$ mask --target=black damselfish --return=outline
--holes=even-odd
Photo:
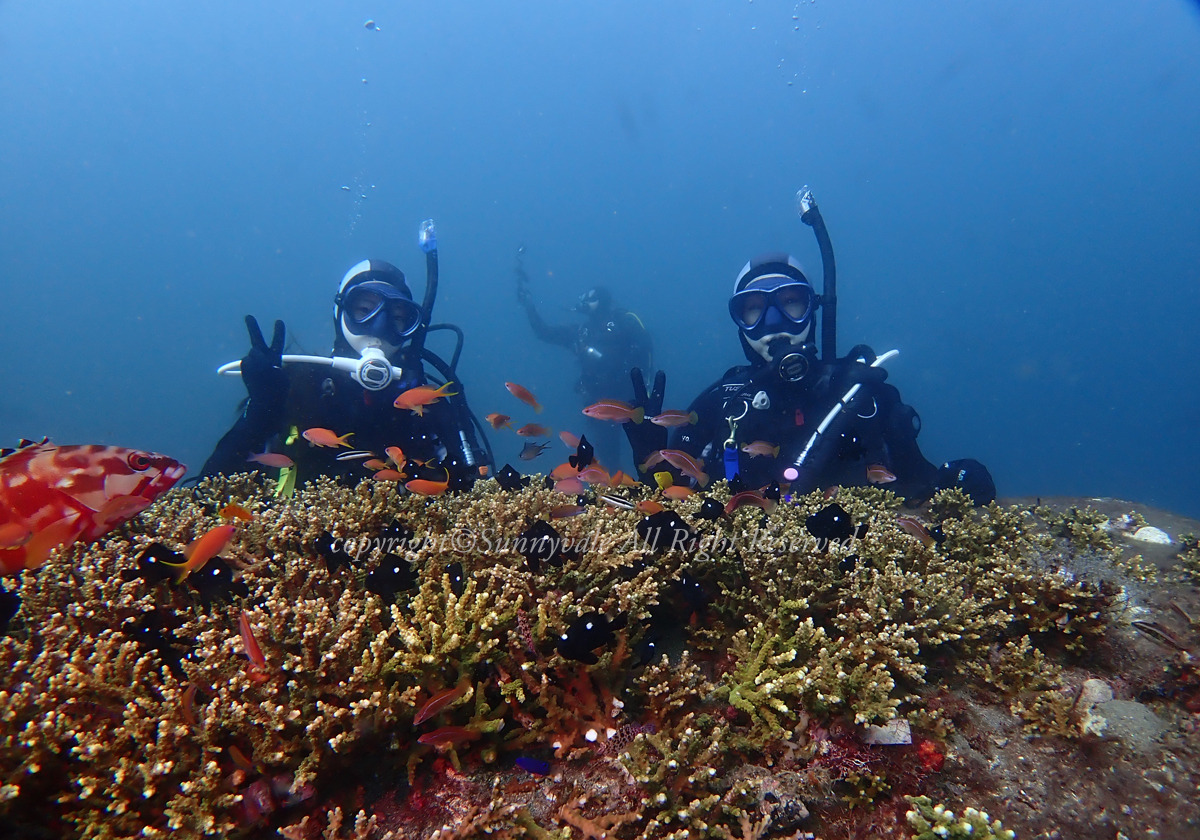
[[[136,561],[137,565],[135,569],[126,569],[121,571],[122,578],[126,581],[130,581],[140,578],[149,584],[155,584],[165,580],[171,580],[175,575],[175,571],[163,565],[167,563],[180,564],[186,563],[186,558],[182,555],[169,549],[160,543],[155,542],[146,547],[138,557]]]
[[[545,520],[539,520],[517,537],[517,550],[526,559],[530,569],[535,574],[539,574],[543,562],[556,567],[562,566],[565,558],[562,548],[563,542],[560,533]]]
[[[862,538],[867,531],[867,523],[855,526],[848,512],[835,502],[806,518],[805,526],[808,533],[818,540],[844,541],[853,537]]]
[[[698,514],[699,518],[710,521],[714,521],[724,516],[724,506],[719,502],[711,498],[704,498]]]
[[[415,567],[402,557],[392,554],[386,554],[380,561],[378,566],[367,574],[364,585],[368,591],[379,596],[387,603],[392,603],[397,593],[411,589],[416,585],[418,576]]]
[[[660,549],[680,548],[694,537],[693,532],[683,519],[673,510],[667,509],[644,517],[636,526],[636,534],[652,552]]]
[[[0,587],[0,634],[7,632],[9,623],[19,610],[21,600],[19,596]]]
[[[586,436],[581,436],[579,442],[575,455],[569,456],[568,461],[571,466],[580,471],[592,464],[594,459],[594,447],[587,441]]]
[[[354,558],[342,548],[335,548],[335,544],[342,545],[345,541],[340,541],[328,532],[322,532],[314,541],[314,548],[317,554],[324,560],[327,570],[332,572],[343,566],[353,567]]]
[[[207,562],[203,568],[191,574],[187,579],[187,584],[192,588],[205,604],[209,604],[218,599],[226,600],[235,595],[245,598],[249,596],[249,588],[242,580],[235,579],[233,570],[224,558],[216,557]]]
[[[627,616],[621,613],[611,621],[602,614],[593,612],[583,614],[570,625],[567,631],[560,636],[557,650],[564,658],[589,664],[597,664],[598,658],[593,651],[612,642],[615,638],[615,631],[625,627]]]
[[[505,464],[503,468],[497,472],[495,477],[498,484],[502,490],[510,492],[518,491],[528,484],[529,479],[524,477],[509,464]]]
[[[461,562],[453,562],[445,566],[444,572],[449,578],[452,591],[456,596],[461,596],[464,590],[464,571]]]
[[[170,637],[174,635],[160,612],[156,610],[151,610],[128,622],[122,631],[145,653],[156,652],[162,661],[177,678],[184,677],[181,665],[182,655]]]

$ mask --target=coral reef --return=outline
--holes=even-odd
[[[192,491],[177,490],[99,544],[74,548],[11,586],[22,602],[0,644],[0,820],[75,837],[463,838],[481,835],[576,839],[801,836],[824,826],[900,837],[907,795],[910,823],[921,839],[972,824],[977,838],[1009,835],[974,811],[950,822],[920,794],[936,791],[959,715],[951,690],[1006,702],[1036,733],[1081,737],[1074,673],[1127,617],[1130,588],[1151,578],[1143,563],[1123,556],[1092,511],[971,506],[962,493],[944,491],[915,519],[895,496],[877,488],[841,489],[835,501],[857,526],[849,539],[815,538],[811,518],[832,503],[820,493],[788,500],[768,513],[748,505],[716,519],[700,517],[701,495],[670,503],[685,528],[655,545],[641,514],[592,500],[578,516],[555,518],[564,496],[538,483],[506,493],[493,481],[431,501],[379,481],[350,488],[323,480],[278,499],[271,483],[251,475],[205,480]],[[155,575],[144,555],[155,543],[174,551],[215,525],[231,501],[252,513],[206,576],[178,584]],[[655,495],[639,486],[619,491],[633,502]],[[706,495],[724,505],[730,490],[721,482]],[[870,724],[895,738],[874,741]]]

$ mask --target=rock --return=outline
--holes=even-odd
[[[1095,705],[1113,700],[1114,696],[1112,690],[1103,680],[1095,679],[1089,679],[1084,682],[1078,702],[1078,708],[1083,709],[1089,709]]]
[[[895,719],[882,726],[868,725],[861,739],[863,743],[877,745],[905,745],[912,744],[911,727],[908,721],[903,719]]]
[[[1172,544],[1171,538],[1165,531],[1153,526],[1143,526],[1128,537],[1131,539],[1149,543],[1168,545]]]
[[[1144,755],[1156,752],[1158,748],[1157,739],[1167,730],[1167,723],[1157,716],[1147,707],[1137,702],[1120,700],[1113,700],[1095,705],[1091,718],[1103,718],[1104,724],[1101,728],[1103,737],[1120,742],[1131,751]]]

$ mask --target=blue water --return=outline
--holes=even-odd
[[[605,283],[648,324],[668,380],[668,407],[680,407],[742,356],[725,305],[734,275],[745,260],[763,250],[790,249],[819,277],[817,249],[791,204],[797,187],[811,184],[830,229],[840,266],[840,347],[901,348],[890,378],[923,416],[922,448],[931,460],[973,456],[990,465],[1002,494],[1116,495],[1200,515],[1200,337],[1200,14],[1190,2],[702,2],[512,3],[18,2],[0,1],[0,320],[0,441],[46,434],[63,443],[116,443],[167,452],[198,468],[232,418],[243,388],[214,368],[245,353],[244,313],[287,321],[295,352],[327,353],[332,342],[331,296],[344,270],[366,256],[396,262],[419,290],[424,279],[416,227],[429,216],[439,223],[443,286],[435,317],[459,322],[469,336],[461,372],[476,410],[532,420],[502,387],[506,379],[532,387],[549,407],[542,422],[580,430],[573,359],[534,341],[513,294],[513,256],[523,243],[535,294],[548,321],[572,319],[567,307],[591,284]],[[499,460],[516,460],[517,439],[493,434]]]

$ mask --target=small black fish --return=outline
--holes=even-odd
[[[8,591],[0,585],[0,634],[6,633],[8,629],[9,623],[18,611],[21,603],[20,597],[16,594]]]
[[[535,574],[539,574],[543,562],[556,566],[561,566],[565,558],[562,549],[562,537],[555,528],[543,520],[538,520],[524,532],[518,535],[516,546],[519,553],[526,559],[530,569]]]
[[[698,514],[701,519],[712,521],[719,519],[724,515],[724,506],[719,502],[711,498],[704,498],[700,510]]]
[[[764,498],[778,502],[781,500],[781,489],[778,482],[774,482],[763,490],[762,494]]]
[[[596,664],[599,658],[592,652],[597,648],[611,643],[615,638],[615,631],[624,627],[627,619],[626,614],[620,614],[611,621],[604,615],[593,611],[582,615],[571,624],[566,632],[561,635],[557,648],[559,652],[564,658],[589,664]]]
[[[736,495],[749,489],[750,489],[742,479],[739,472],[734,475],[733,479],[729,481],[729,490],[732,495]]]
[[[216,557],[206,563],[204,567],[187,578],[187,583],[206,605],[218,599],[230,599],[234,594],[244,598],[249,596],[249,588],[242,580],[234,578],[233,570],[224,558]]]
[[[174,634],[170,632],[170,628],[159,611],[151,610],[132,620],[128,621],[122,629],[127,636],[134,641],[144,653],[156,652],[161,660],[178,679],[184,677],[181,665],[182,655],[172,640]]]
[[[367,574],[364,583],[366,590],[379,596],[387,603],[392,603],[397,593],[411,589],[417,584],[417,573],[415,567],[402,557],[387,553],[380,561],[378,566]]]
[[[452,591],[456,596],[461,596],[464,589],[464,571],[461,563],[456,561],[445,565],[444,573],[449,577]]]
[[[934,540],[936,545],[940,546],[946,541],[947,536],[941,526],[938,525],[928,529],[930,535]]]
[[[519,458],[522,460],[530,461],[540,456],[550,445],[551,443],[537,444],[531,441],[526,443],[519,454]]]
[[[128,569],[122,570],[121,575],[124,580],[128,582],[139,578],[152,585],[167,580],[174,579],[175,571],[165,566],[165,563],[183,564],[187,559],[182,555],[169,549],[160,543],[155,542],[146,547],[138,557],[136,561],[137,565],[136,569]]]
[[[667,509],[644,517],[636,526],[636,533],[643,542],[645,547],[654,552],[660,549],[680,548],[693,539],[694,534],[684,520],[673,510]]]
[[[854,570],[858,560],[859,559],[857,554],[850,554],[838,562],[838,567],[841,572],[848,574]]]
[[[856,461],[860,460],[865,456],[867,449],[856,432],[844,432],[840,437],[838,453],[838,458],[843,461]]]
[[[529,478],[523,477],[510,464],[505,464],[503,468],[497,472],[495,478],[501,489],[509,492],[518,491],[528,484]]]
[[[314,540],[314,548],[316,552],[324,561],[328,571],[332,572],[343,566],[353,567],[354,558],[342,548],[334,548],[335,542],[344,547],[345,540],[337,539],[328,532],[324,532]]]
[[[698,579],[685,572],[679,578],[674,581],[675,589],[690,612],[701,613],[710,601],[709,593]]]
[[[377,536],[377,544],[385,553],[396,554],[408,549],[412,548],[415,532],[400,520],[396,520],[390,525],[381,530]]]
[[[586,436],[581,436],[575,455],[569,456],[568,463],[576,469],[581,471],[593,463],[594,457],[594,447],[587,441]]]
[[[820,541],[844,541],[853,537],[857,539],[863,538],[867,532],[869,526],[865,522],[855,526],[848,512],[836,503],[832,503],[806,519],[805,527],[809,534]]]

